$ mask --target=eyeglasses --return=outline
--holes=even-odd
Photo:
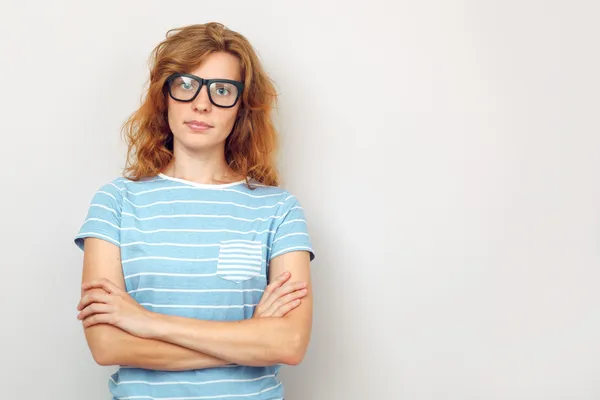
[[[244,83],[237,81],[225,79],[205,79],[191,74],[175,73],[168,77],[165,84],[167,86],[170,97],[177,101],[186,102],[191,102],[197,97],[203,85],[206,85],[208,89],[208,96],[211,103],[217,107],[228,108],[235,106],[244,88]]]

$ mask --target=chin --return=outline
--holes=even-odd
[[[188,151],[197,152],[209,150],[213,149],[220,146],[224,141],[217,140],[211,135],[203,134],[199,134],[187,134],[182,137],[178,135],[174,139],[174,147],[183,149],[187,149]]]

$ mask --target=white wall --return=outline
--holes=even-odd
[[[2,281],[1,285],[0,390],[3,399],[108,399],[106,378],[111,370],[93,364],[76,317],[82,254],[72,243],[95,188],[118,175],[125,157],[118,127],[137,105],[147,76],[146,57],[170,27],[217,20],[246,35],[258,50],[281,93],[279,119],[284,142],[282,164],[286,184],[302,201],[309,217],[318,257],[313,265],[316,302],[313,340],[305,363],[284,373],[288,400],[437,399],[598,399],[600,395],[599,293],[600,265],[600,100],[597,1],[368,1],[236,2],[164,1],[91,2],[65,1],[3,1],[0,10],[1,139]]]

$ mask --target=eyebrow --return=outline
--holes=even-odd
[[[194,76],[207,80],[230,80],[239,82],[243,82],[241,78],[239,79],[223,77],[216,77],[206,78],[206,77],[190,73],[187,73],[183,72],[183,74],[193,75]]]

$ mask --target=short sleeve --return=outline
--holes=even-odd
[[[122,203],[123,198],[121,191],[125,189],[118,186],[119,182],[115,180],[102,186],[95,192],[88,209],[87,215],[81,227],[74,240],[75,244],[82,250],[84,249],[84,239],[88,237],[93,237],[105,240],[120,247],[120,234]]]
[[[278,217],[279,221],[272,240],[269,259],[271,260],[278,256],[291,251],[304,250],[310,253],[311,262],[315,257],[304,211],[298,200],[292,195],[288,194],[284,202],[283,213]]]

